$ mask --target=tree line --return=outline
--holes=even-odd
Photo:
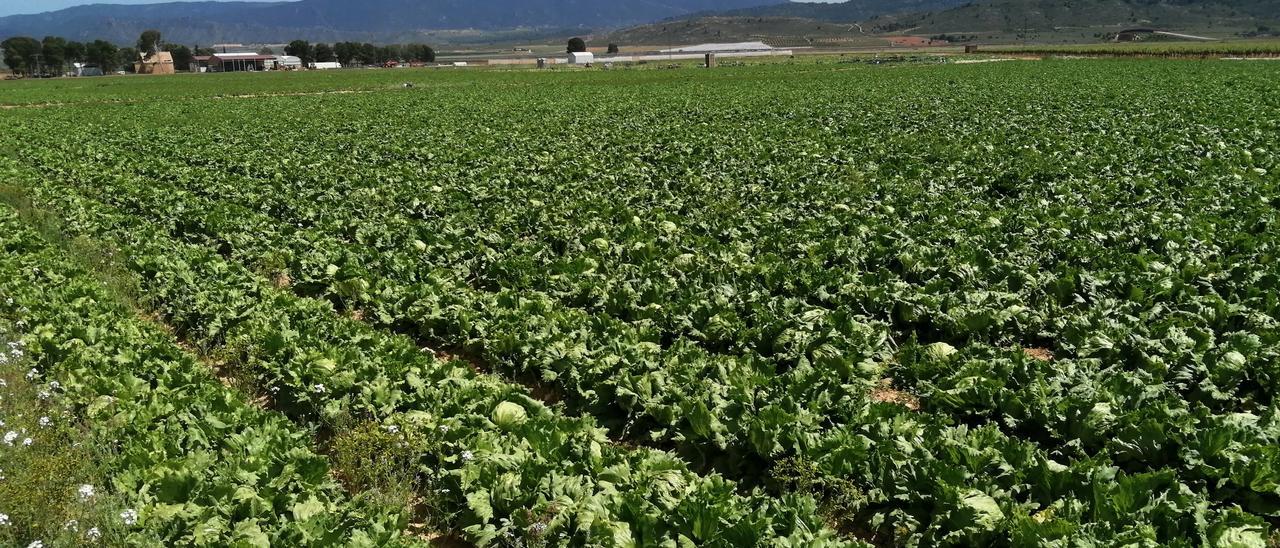
[[[112,72],[118,69],[132,71],[140,53],[149,54],[160,51],[169,51],[177,71],[189,71],[195,56],[216,55],[216,51],[211,48],[163,42],[160,31],[148,30],[143,32],[133,46],[121,47],[107,41],[78,42],[55,36],[47,36],[40,40],[24,36],[12,37],[0,42],[4,63],[14,73],[28,76],[49,75],[61,75],[74,63],[84,63],[99,67],[104,72]],[[410,61],[435,62],[435,50],[426,44],[398,44],[378,46],[369,43],[339,42],[332,45],[321,43],[313,45],[303,40],[295,40],[285,47],[285,54],[300,57],[304,63],[337,61],[345,65],[359,64],[364,65],[383,64],[389,61]],[[268,47],[258,53],[273,54]]]
[[[212,55],[214,51],[208,48],[190,48],[184,45],[163,42],[161,32],[154,30],[143,31],[134,46],[122,47],[101,39],[90,42],[80,42],[56,36],[47,36],[40,40],[24,36],[11,37],[0,43],[4,63],[14,73],[28,76],[41,75],[60,75],[74,63],[84,63],[99,67],[104,72],[112,72],[120,68],[129,71],[133,70],[135,62],[139,60],[139,52],[146,54],[162,51],[171,52],[177,70],[188,70],[195,55]]]
[[[326,43],[311,44],[304,40],[294,40],[284,47],[285,54],[298,57],[306,64],[317,62],[338,62],[345,66],[354,65],[378,65],[393,61],[407,61],[434,62],[436,58],[434,48],[424,44],[395,44],[379,46],[370,43],[338,42],[331,45]]]

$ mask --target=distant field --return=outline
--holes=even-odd
[[[984,46],[980,48],[987,51],[1047,54],[1098,54],[1118,56],[1127,56],[1240,55],[1280,55],[1280,39],[1253,39],[1249,40],[1228,40],[1216,42],[1155,42],[1147,43],[1137,42],[1069,45],[1004,45]]]
[[[717,68],[364,70],[0,82],[0,304],[0,416],[56,408],[67,439],[84,439],[98,480],[71,480],[38,502],[0,498],[0,544],[24,546],[52,530],[73,546],[105,518],[110,539],[145,545],[418,545],[463,542],[503,546],[1275,546],[1280,494],[1280,63],[1109,59],[960,64],[907,56],[791,58]],[[25,453],[20,438],[0,448],[0,467],[9,475]],[[81,481],[97,484],[97,495],[76,495]]]

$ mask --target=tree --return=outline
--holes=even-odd
[[[128,72],[135,72],[136,68],[135,65],[139,60],[139,52],[136,48],[127,47],[118,49],[117,59],[118,65]]]
[[[331,46],[324,43],[319,43],[314,46],[313,51],[314,58],[316,62],[332,62],[337,59]]]
[[[615,54],[619,53],[619,46],[615,43],[608,44],[607,54]]]
[[[145,54],[149,55],[159,50],[161,43],[161,33],[157,30],[151,29],[142,32],[137,42],[137,50]]]
[[[41,43],[41,51],[42,57],[41,62],[46,72],[58,74],[62,73],[65,62],[65,53],[67,42],[64,38],[53,36],[45,36]]]
[[[357,62],[362,65],[368,65],[376,62],[377,54],[377,47],[369,43],[364,43],[359,46],[356,57]]]
[[[276,55],[273,49],[265,46],[258,50],[258,55],[265,55],[269,56],[272,55]]]
[[[304,64],[308,64],[314,61],[312,48],[308,42],[304,40],[294,40],[284,47],[286,55],[299,57]]]
[[[187,71],[191,70],[191,65],[194,60],[194,55],[189,47],[184,45],[166,44],[163,49],[170,52],[174,62],[175,70],[180,71]]]
[[[385,65],[392,61],[399,61],[401,56],[401,47],[398,45],[388,45],[377,48],[377,57],[376,62],[380,65]]]
[[[333,47],[336,58],[338,62],[345,66],[351,65],[359,50],[359,44],[352,42],[337,42]]]
[[[407,44],[404,48],[404,54],[410,61],[431,62],[435,62],[435,52],[430,46],[423,44]]]
[[[585,41],[581,38],[575,37],[568,40],[567,53],[584,52],[588,51]]]
[[[86,46],[85,60],[90,64],[96,65],[104,72],[112,72],[119,65],[118,60],[118,49],[114,44],[101,40],[96,40]],[[132,65],[132,60],[128,63]]]
[[[63,56],[65,60],[69,63],[83,62],[86,58],[86,45],[83,43],[75,41],[70,41],[65,44]]]
[[[31,74],[36,68],[38,57],[41,53],[41,43],[33,38],[20,36],[7,39],[0,43],[0,47],[4,50],[3,56],[4,62],[15,74]]]

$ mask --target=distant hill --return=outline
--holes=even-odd
[[[777,0],[329,0],[302,0],[294,2],[264,3],[227,2],[187,2],[141,5],[94,4],[34,15],[19,15],[0,18],[0,39],[16,35],[36,36],[57,35],[79,40],[102,38],[123,43],[133,42],[143,29],[154,28],[161,30],[167,40],[186,42],[232,42],[281,41],[297,37],[315,40],[357,39],[379,41],[398,40],[431,30],[453,30],[508,31],[512,29],[603,29],[635,24],[699,12],[736,9],[766,4]]]
[[[1201,31],[1210,33],[1253,28],[1280,20],[1280,0],[983,0],[940,12],[882,16],[867,21],[875,31],[909,31],[914,34],[966,34],[1022,32],[1049,33],[1081,29],[1117,29],[1125,27],[1149,27]]]
[[[1152,27],[1164,30],[1179,30],[1224,37],[1240,32],[1280,26],[1280,0],[852,0],[841,4],[797,3],[754,7],[699,14],[623,29],[610,35],[609,40],[635,44],[674,44],[696,42],[762,40],[776,46],[887,46],[895,35],[933,36],[961,40],[1028,40],[1050,42],[1096,42],[1125,27]]]
[[[852,23],[883,15],[939,11],[963,5],[971,0],[850,0],[840,3],[794,2],[722,11],[714,14],[718,16],[733,17],[765,17],[800,18],[831,22],[841,22]]]

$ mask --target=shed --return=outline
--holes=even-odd
[[[283,55],[281,56],[276,56],[276,67],[280,69],[289,70],[298,70],[302,68],[303,64],[301,58],[296,56]]]
[[[587,65],[594,62],[594,55],[590,52],[569,52],[568,64],[577,65]]]
[[[135,64],[135,72],[139,74],[175,74],[176,72],[174,61],[170,52],[164,51],[160,51],[141,58],[139,62]]]
[[[254,53],[218,53],[208,58],[209,71],[222,72],[253,71],[266,70],[275,63],[276,57],[272,55],[261,55]]]
[[[83,63],[73,63],[73,75],[78,77],[93,76],[102,76],[104,74],[100,67]]]

